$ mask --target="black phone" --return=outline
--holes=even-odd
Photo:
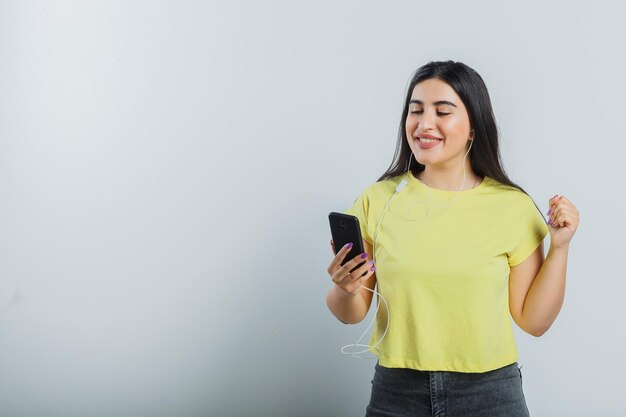
[[[355,216],[342,213],[332,212],[329,215],[330,228],[335,250],[337,253],[345,245],[351,242],[354,243],[350,251],[341,263],[343,265],[358,255],[364,253],[363,242],[358,218]],[[367,261],[364,261],[356,266],[351,272],[363,265]]]

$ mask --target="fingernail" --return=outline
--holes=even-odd
[[[553,220],[550,218],[549,222],[548,220],[548,225],[550,225],[551,224]]]
[[[551,208],[547,213],[548,217],[552,212]]]
[[[552,197],[553,199],[559,196],[558,195],[557,193],[556,195],[555,195]]]
[[[345,248],[347,249],[351,249],[353,245],[353,243],[348,243]]]
[[[376,268],[374,267],[376,266],[371,266],[373,267],[369,270],[373,272],[374,272]]]
[[[374,264],[374,260],[372,260],[368,262],[369,265],[373,265]]]
[[[363,259],[367,258],[368,254],[367,253],[363,253],[361,256],[362,260]]]

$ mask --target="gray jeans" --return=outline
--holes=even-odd
[[[459,416],[468,417],[486,416],[491,417],[528,417],[529,414],[522,389],[522,376],[517,362],[504,367],[483,373],[470,373],[439,371],[421,371],[403,368],[386,368],[376,363],[370,402],[367,408],[366,417],[455,417]]]

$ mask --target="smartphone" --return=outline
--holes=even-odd
[[[345,245],[352,242],[353,245],[350,251],[341,263],[343,265],[354,258],[356,256],[364,253],[362,237],[358,218],[355,216],[342,213],[332,212],[329,215],[329,220],[332,238],[336,252],[342,249]],[[363,265],[367,261],[364,261],[349,272],[351,272]]]

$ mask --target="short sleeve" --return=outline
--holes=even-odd
[[[368,232],[368,219],[370,204],[369,196],[367,190],[361,194],[357,197],[352,206],[345,211],[345,214],[349,214],[354,216],[358,218],[361,231],[362,238],[367,241],[371,244],[373,240]]]
[[[523,262],[543,241],[548,232],[548,228],[545,223],[544,219],[536,206],[530,197],[526,196],[522,204],[522,210],[518,217],[519,221],[519,227],[515,229],[518,230],[517,243],[508,254],[509,265],[514,266]]]

